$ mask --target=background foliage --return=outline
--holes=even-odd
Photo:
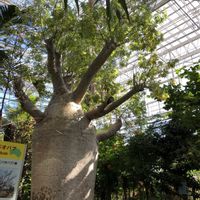
[[[200,150],[199,123],[196,122],[200,120],[199,109],[199,95],[200,88],[199,63],[186,69],[179,70],[180,78],[185,79],[185,85],[179,84],[178,85],[172,84],[164,87],[169,96],[165,102],[165,108],[169,111],[167,119],[157,120],[152,123],[145,129],[135,132],[125,144],[121,137],[116,137],[110,140],[100,144],[100,157],[96,185],[96,199],[104,200],[117,199],[149,199],[153,198],[158,199],[176,199],[178,196],[184,198],[183,192],[194,199],[200,198],[199,192],[200,186],[199,172],[200,168]],[[187,185],[187,190],[183,191],[182,183]]]

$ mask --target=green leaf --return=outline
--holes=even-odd
[[[76,5],[78,13],[79,15],[79,1],[77,0],[75,0]]]
[[[108,22],[109,29],[110,29],[110,25],[111,15],[111,9],[110,0],[106,0],[106,11]]]
[[[130,22],[130,20],[129,14],[126,2],[126,0],[118,0],[118,1],[121,5],[125,12],[127,16],[127,18]]]
[[[100,1],[98,0],[96,0],[94,4],[95,5]]]
[[[122,16],[121,18],[121,14],[119,10],[117,8],[116,13],[116,15],[120,23]]]
[[[68,0],[64,0],[64,9],[67,10],[68,6]]]

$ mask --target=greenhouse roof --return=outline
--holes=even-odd
[[[157,13],[158,12],[165,10],[167,11],[168,17],[167,19],[159,28],[164,35],[164,40],[158,48],[158,52],[160,57],[166,60],[173,59],[178,59],[180,64],[189,65],[195,62],[199,59],[200,51],[200,2],[192,0],[174,0],[172,1],[165,1],[165,3],[162,7],[158,9]]]
[[[151,6],[153,10],[158,13],[165,12],[167,13],[167,19],[159,27],[159,29],[162,33],[164,38],[160,45],[158,46],[157,51],[159,57],[162,61],[166,62],[172,59],[178,59],[177,67],[188,66],[200,60],[200,1],[188,0],[159,0]],[[131,78],[132,78],[132,72],[137,65],[137,53],[135,53],[131,59],[128,66],[120,71],[120,79],[122,83]],[[155,114],[160,114],[165,112],[162,103],[156,101],[151,99],[147,101],[147,112],[149,117]],[[165,81],[177,77],[173,69]]]
[[[159,30],[163,33],[164,39],[158,47],[157,50],[159,56],[162,60],[166,62],[172,59],[179,59],[178,65],[182,65],[186,66],[191,64],[199,60],[200,52],[200,1],[184,0],[160,0],[154,5],[154,9],[157,8],[154,12],[160,12],[165,11],[168,16],[164,23],[160,25]],[[134,54],[129,63],[128,67],[121,70],[121,76],[127,72],[132,71],[135,65],[137,65],[137,53]]]

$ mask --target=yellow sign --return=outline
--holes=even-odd
[[[0,183],[1,181],[0,188],[0,200],[17,200],[18,188],[21,175],[24,162],[26,147],[26,145],[17,143],[7,142],[0,141]]]
[[[23,160],[25,155],[25,145],[23,144],[8,142],[0,141],[0,158],[4,158],[18,160]]]

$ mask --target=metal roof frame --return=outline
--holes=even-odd
[[[159,30],[163,33],[164,39],[158,47],[157,52],[160,59],[167,62],[171,59],[178,59],[177,67],[187,66],[192,64],[200,60],[200,1],[190,0],[159,0],[153,5],[152,9],[154,12],[159,13],[165,11],[169,13],[169,14],[165,22],[159,26]],[[134,52],[132,57],[129,62],[127,67],[120,70],[120,75],[119,79],[122,84],[132,77],[132,71],[137,69],[137,52]],[[147,111],[147,115],[150,116],[153,114],[161,114],[161,112],[165,112],[162,107],[163,107],[162,103],[157,102],[151,99],[146,102]],[[154,109],[152,104],[158,104],[157,108],[157,112],[152,112],[151,108]],[[172,71],[170,75],[164,81],[164,82],[168,80],[170,76],[174,76],[175,72]]]

